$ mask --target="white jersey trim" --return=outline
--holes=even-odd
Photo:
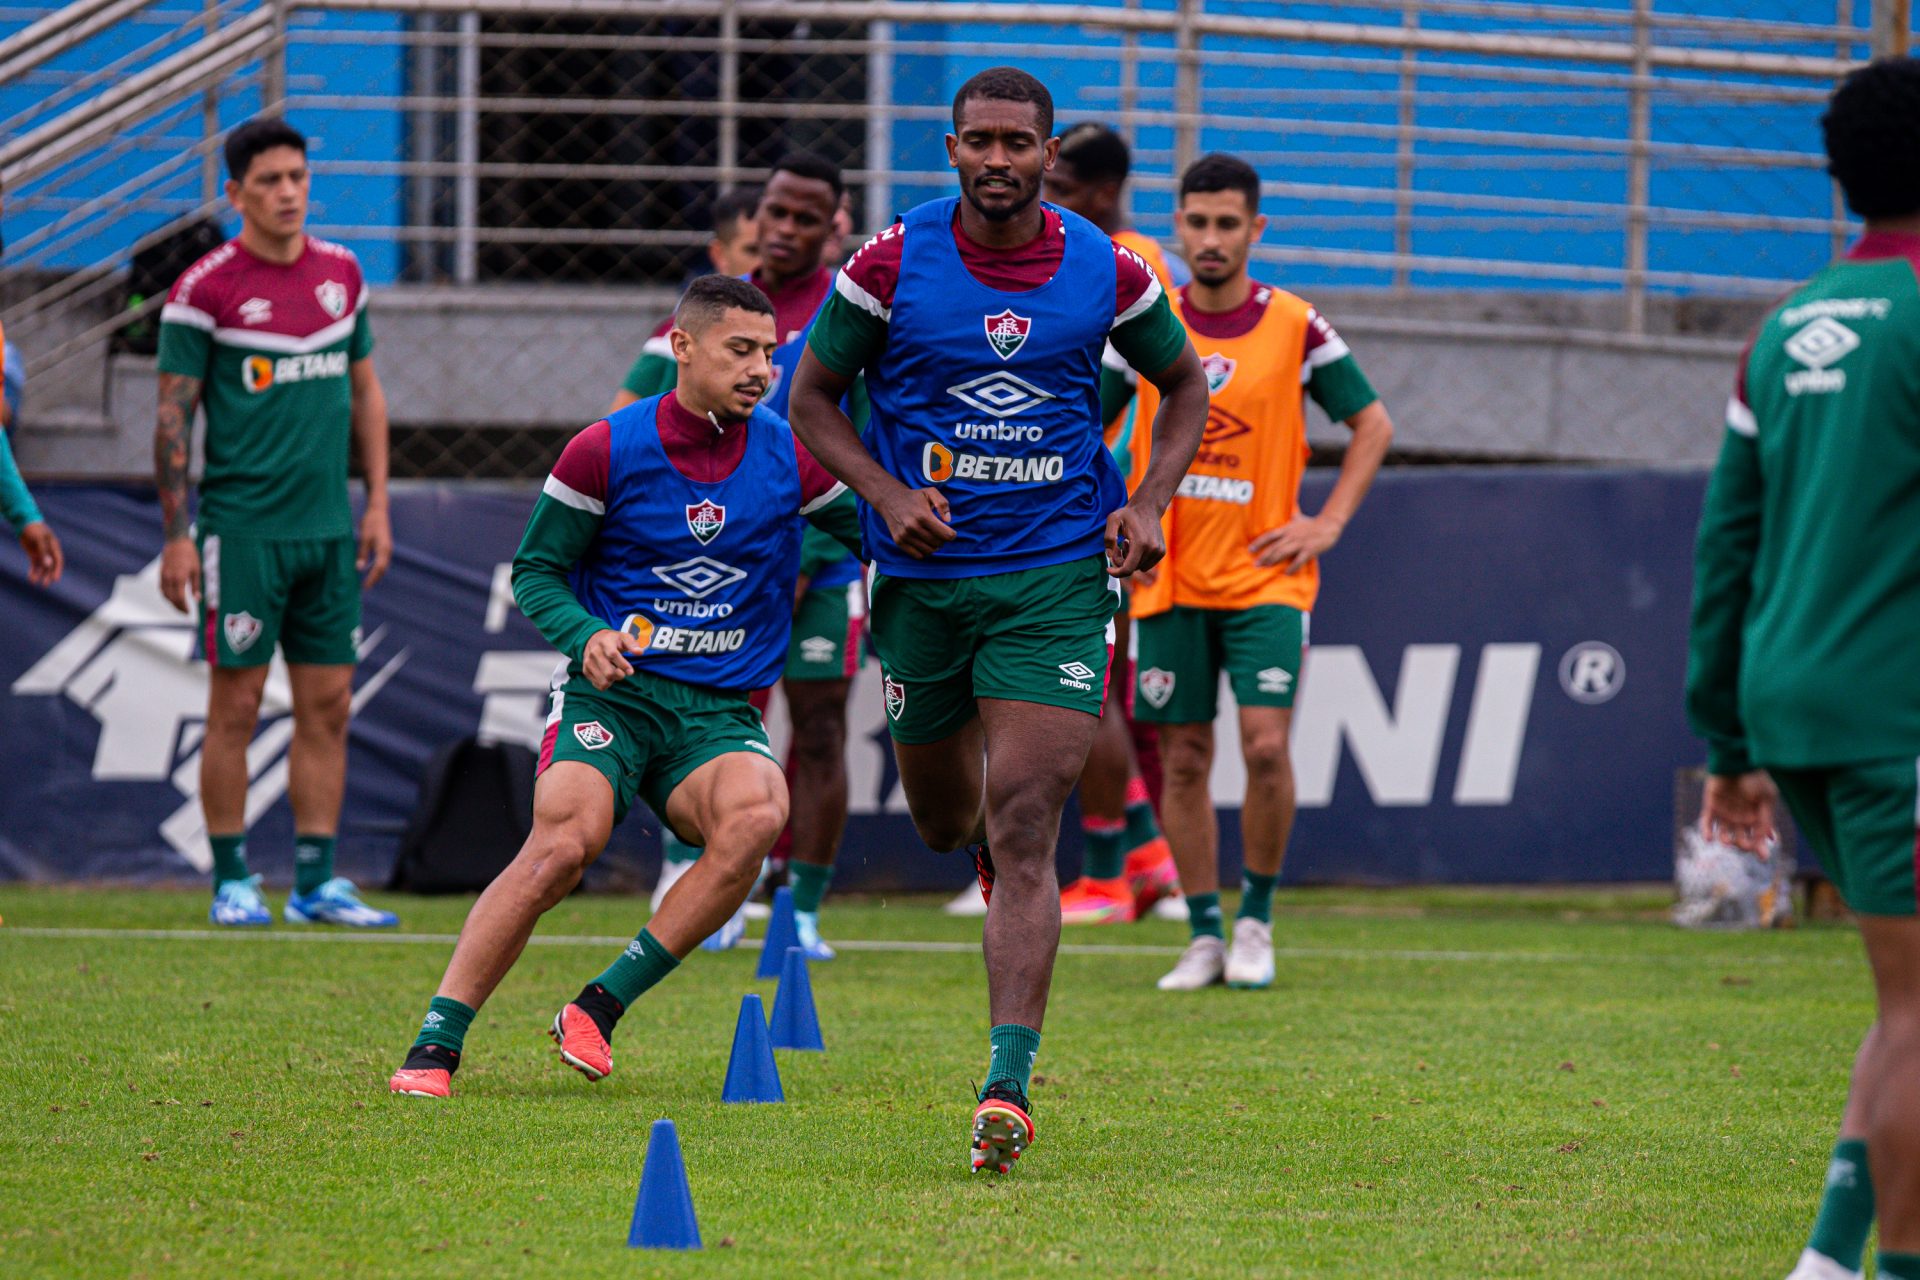
[[[178,324],[213,333],[217,327],[212,315],[198,308],[181,303],[169,302],[163,306],[160,319],[163,324]]]
[[[1145,313],[1163,295],[1164,291],[1157,277],[1149,272],[1149,284],[1138,299],[1115,318],[1112,328],[1118,328]]]
[[[671,342],[669,337],[662,335],[648,338],[643,345],[642,352],[643,356],[652,356],[669,358],[673,357]]]
[[[587,512],[594,515],[604,515],[606,508],[604,501],[579,492],[551,474],[544,481],[542,493],[571,508]]]
[[[214,328],[212,335],[215,341],[231,346],[288,354],[305,354],[321,350],[349,337],[358,321],[357,312],[304,337],[234,328]]]
[[[837,294],[862,310],[885,322],[890,322],[891,309],[885,306],[873,295],[852,280],[844,268],[835,276],[835,290]]]
[[[1726,410],[1726,426],[1737,434],[1752,438],[1757,436],[1757,420],[1751,409],[1740,401],[1737,395],[1729,398]]]
[[[836,482],[833,487],[802,507],[800,511],[801,516],[808,515],[827,506],[848,490],[844,482]]]

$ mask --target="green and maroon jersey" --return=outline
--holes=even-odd
[[[198,518],[201,530],[270,538],[330,538],[352,533],[347,481],[351,422],[350,364],[369,357],[373,344],[366,313],[367,291],[357,258],[344,247],[307,235],[301,257],[285,266],[259,259],[236,238],[200,259],[177,280],[160,317],[159,370],[200,379],[207,426]]]

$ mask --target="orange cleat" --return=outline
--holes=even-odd
[[[1061,895],[1062,924],[1090,924],[1127,923],[1136,920],[1136,895],[1125,875],[1107,880],[1097,880],[1083,876],[1064,888]]]
[[[420,1069],[403,1067],[395,1072],[389,1080],[390,1093],[415,1097],[444,1099],[450,1097],[451,1072],[442,1068],[428,1068]]]
[[[590,1016],[576,1004],[570,1003],[555,1016],[549,1033],[558,1045],[559,1058],[594,1083],[610,1074],[612,1066],[610,1045]]]
[[[1026,1099],[1011,1089],[995,1086],[979,1104],[974,1115],[971,1167],[973,1172],[1009,1173],[1012,1165],[1034,1141],[1036,1129],[1026,1109]]]
[[[1134,918],[1144,917],[1156,902],[1180,894],[1178,874],[1168,843],[1163,835],[1158,835],[1134,849],[1127,855],[1123,873],[1134,894]]]

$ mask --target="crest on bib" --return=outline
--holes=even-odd
[[[1216,394],[1229,383],[1237,366],[1237,361],[1215,353],[1204,356],[1200,362],[1206,375],[1210,394]]]
[[[1010,308],[996,315],[985,317],[984,324],[987,339],[998,356],[1003,360],[1011,358],[1024,344],[1030,334],[1032,323],[1030,318],[1018,316]]]
[[[323,310],[331,317],[337,320],[345,315],[348,304],[348,298],[346,286],[333,280],[326,280],[315,288],[316,299]]]
[[[726,508],[710,501],[689,505],[685,508],[688,527],[693,536],[703,545],[711,543],[724,528],[726,517]]]
[[[883,678],[883,690],[885,706],[889,718],[897,721],[903,712],[905,700],[905,690],[903,684],[888,676]]]
[[[599,750],[611,745],[614,740],[612,733],[600,722],[596,720],[576,724],[573,728],[573,733],[582,746],[588,750]]]
[[[1138,684],[1139,692],[1152,707],[1163,708],[1172,696],[1176,679],[1174,672],[1158,668],[1148,668],[1140,671]]]
[[[223,621],[224,634],[230,649],[236,654],[246,651],[258,638],[262,630],[262,623],[248,612],[241,612],[227,615]]]

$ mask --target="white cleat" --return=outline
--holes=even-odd
[[[1850,1269],[1835,1259],[1808,1248],[1804,1249],[1795,1268],[1786,1280],[1861,1280],[1862,1272]]]
[[[1225,945],[1222,939],[1209,935],[1200,935],[1193,938],[1173,969],[1157,982],[1158,989],[1165,991],[1195,991],[1223,982],[1225,963]]]
[[[670,888],[696,864],[692,861],[679,862],[671,861],[663,861],[659,877],[650,899],[650,911],[657,914]]]
[[[1151,915],[1157,919],[1183,923],[1189,920],[1185,899],[1183,895],[1177,893],[1157,900],[1151,908]]]
[[[743,938],[746,931],[746,918],[743,904],[742,908],[738,909],[721,928],[701,943],[701,949],[709,951],[723,951],[733,949]]]
[[[987,904],[977,883],[971,883],[943,907],[944,914],[957,917],[984,917],[987,913]]]
[[[1225,963],[1225,980],[1228,986],[1241,989],[1256,989],[1270,986],[1276,976],[1271,935],[1271,923],[1244,917],[1235,920],[1232,943]]]

